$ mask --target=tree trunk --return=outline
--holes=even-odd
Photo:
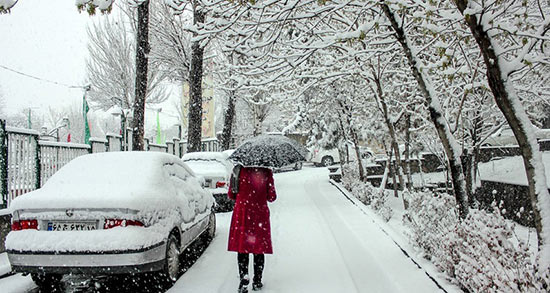
[[[380,196],[382,196],[386,187],[391,165],[392,157],[392,153],[390,149],[389,153],[387,150],[386,153],[388,154],[388,158],[386,164],[382,180],[381,181],[380,187],[378,192]]]
[[[232,132],[233,124],[235,116],[235,102],[236,98],[235,95],[235,91],[232,90],[229,97],[228,102],[227,108],[224,114],[224,125],[221,138],[222,150],[226,150],[230,148],[230,145],[232,136]]]
[[[472,143],[473,147],[472,160],[472,171],[471,169],[472,177],[472,188],[470,192],[473,196],[476,192],[478,187],[478,183],[479,179],[477,175],[478,175],[478,169],[480,150],[480,142],[479,144],[480,139],[479,134],[483,125],[483,119],[481,118],[481,114],[479,110],[478,110],[474,119],[474,127],[472,135]]]
[[[149,0],[146,0],[137,7],[138,13],[137,43],[136,50],[136,68],[135,91],[135,99],[133,107],[133,117],[132,126],[133,130],[132,143],[132,150],[137,151],[144,151],[144,134],[145,112],[145,104],[147,92],[148,76],[148,55],[150,50],[149,43]]]
[[[398,188],[394,180],[393,184],[394,189],[404,190],[404,181],[402,169],[402,164],[399,151],[399,147],[397,141],[395,130],[393,123],[390,119],[384,94],[382,88],[380,78],[373,72],[374,80],[376,84],[379,101],[384,119],[390,135],[391,141],[391,148],[394,153],[396,164],[394,167],[394,179],[397,174],[399,180],[399,184]],[[405,209],[409,205],[405,203]]]
[[[408,60],[412,72],[418,84],[420,90],[427,103],[430,116],[446,153],[451,171],[451,176],[453,185],[454,193],[458,207],[459,215],[462,219],[466,218],[469,211],[468,204],[468,191],[465,185],[462,163],[460,159],[460,149],[448,126],[445,122],[440,105],[435,94],[431,93],[431,87],[429,79],[421,72],[416,61],[416,56],[414,56],[404,32],[387,4],[381,3],[381,6],[385,14],[390,21],[392,27],[395,33],[395,36],[401,45]]]
[[[348,104],[343,102],[339,100],[338,103],[342,109],[342,113],[346,118],[347,125],[349,128],[351,139],[354,145],[354,151],[356,155],[358,164],[359,179],[364,183],[365,179],[364,168],[361,159],[361,155],[359,147],[359,138],[356,131],[352,125],[352,108]],[[346,143],[346,163],[349,163],[349,148]],[[345,133],[344,128],[343,133]],[[343,124],[341,127],[343,128]]]
[[[395,161],[390,161],[391,165],[392,181],[392,186],[394,193],[394,195],[397,199],[398,197],[398,189],[396,185],[397,185],[397,176],[396,178],[397,170],[396,161],[394,160]],[[393,142],[391,148],[393,149]]]
[[[411,134],[410,130],[411,124],[411,115],[408,111],[405,115],[405,153],[404,152],[405,158],[405,173],[407,177],[407,187],[410,191],[413,187],[413,182],[411,173],[410,152],[410,146]]]
[[[550,266],[550,226],[544,226],[543,223],[550,223],[550,195],[548,191],[544,166],[542,162],[542,158],[536,138],[533,133],[533,127],[510,82],[507,80],[508,76],[504,76],[500,66],[499,58],[494,50],[491,38],[481,24],[476,15],[469,15],[464,18],[479,47],[487,69],[486,76],[497,105],[505,117],[517,140],[523,159],[529,187],[529,194],[533,211],[538,240],[539,258],[539,264],[543,265],[542,269],[547,271]],[[468,5],[468,0],[455,0],[458,9],[463,15]]]
[[[202,126],[202,87],[203,65],[204,48],[200,43],[200,41],[194,41],[192,45],[192,51],[189,80],[190,90],[188,120],[188,147],[187,152],[197,152],[201,150]],[[200,7],[194,6],[194,24],[204,23],[205,19],[205,15]]]
[[[468,149],[464,149],[461,160],[462,160],[464,168],[464,172],[466,187],[470,192],[473,190],[474,181],[473,174],[473,152]],[[469,193],[472,194],[472,195],[469,199],[469,204],[472,204],[472,202],[473,193]]]
[[[358,143],[359,143],[357,134],[356,133],[353,129],[350,129],[352,136],[353,142],[355,147],[354,148],[355,153],[357,158],[359,175],[361,181],[364,182],[366,181],[365,175],[364,173],[364,169],[362,161],[360,149]]]

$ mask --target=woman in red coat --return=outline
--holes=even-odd
[[[247,292],[249,281],[248,273],[249,253],[254,254],[254,267],[253,290],[257,290],[261,289],[263,285],[261,281],[264,264],[264,254],[272,254],[272,248],[270,222],[269,218],[270,214],[267,202],[273,202],[276,198],[276,193],[274,184],[272,171],[267,168],[255,167],[235,167],[240,170],[237,179],[229,185],[228,197],[235,200],[235,206],[233,211],[229,235],[228,250],[238,252],[238,258],[240,281],[239,292]]]

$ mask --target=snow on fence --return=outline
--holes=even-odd
[[[92,153],[132,150],[132,131],[128,129],[125,138],[125,144],[121,135],[108,134],[106,138],[90,138],[90,144],[80,144],[40,140],[40,135],[37,131],[19,128],[7,127],[5,120],[0,120],[0,209],[6,208],[14,198],[22,194],[39,188],[58,170],[73,159],[79,156]],[[175,138],[171,141],[167,141],[165,145],[149,144],[149,140],[145,138],[145,150],[169,153],[180,157],[186,152],[187,142]],[[205,151],[219,151],[219,142],[215,139],[208,138],[203,140],[201,149]]]
[[[3,141],[6,145],[6,155],[3,161],[6,172],[2,172],[7,175],[7,179],[3,188],[2,201],[2,205],[8,205],[17,196],[40,187],[39,164],[36,163],[39,159],[38,144],[38,132],[26,130],[20,130],[5,126],[5,124],[2,124],[2,131],[5,139]]]

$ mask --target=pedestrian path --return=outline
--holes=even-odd
[[[270,206],[274,254],[266,256],[266,268],[264,274],[264,293],[281,292],[436,292],[442,292],[431,279],[409,259],[402,252],[389,237],[378,228],[375,223],[348,200],[333,186],[328,182],[328,171],[324,168],[309,168],[301,171],[277,174],[275,178],[278,200]],[[226,251],[230,214],[218,214],[218,231],[214,240],[194,266],[180,278],[176,284],[169,292],[235,292],[238,285],[236,254]]]

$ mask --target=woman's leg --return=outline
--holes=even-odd
[[[259,285],[260,285],[261,288],[261,283],[263,271],[265,263],[265,259],[264,254],[254,254],[254,284]]]
[[[249,256],[249,254],[247,253],[238,253],[237,257],[238,263],[240,280],[248,279]]]

